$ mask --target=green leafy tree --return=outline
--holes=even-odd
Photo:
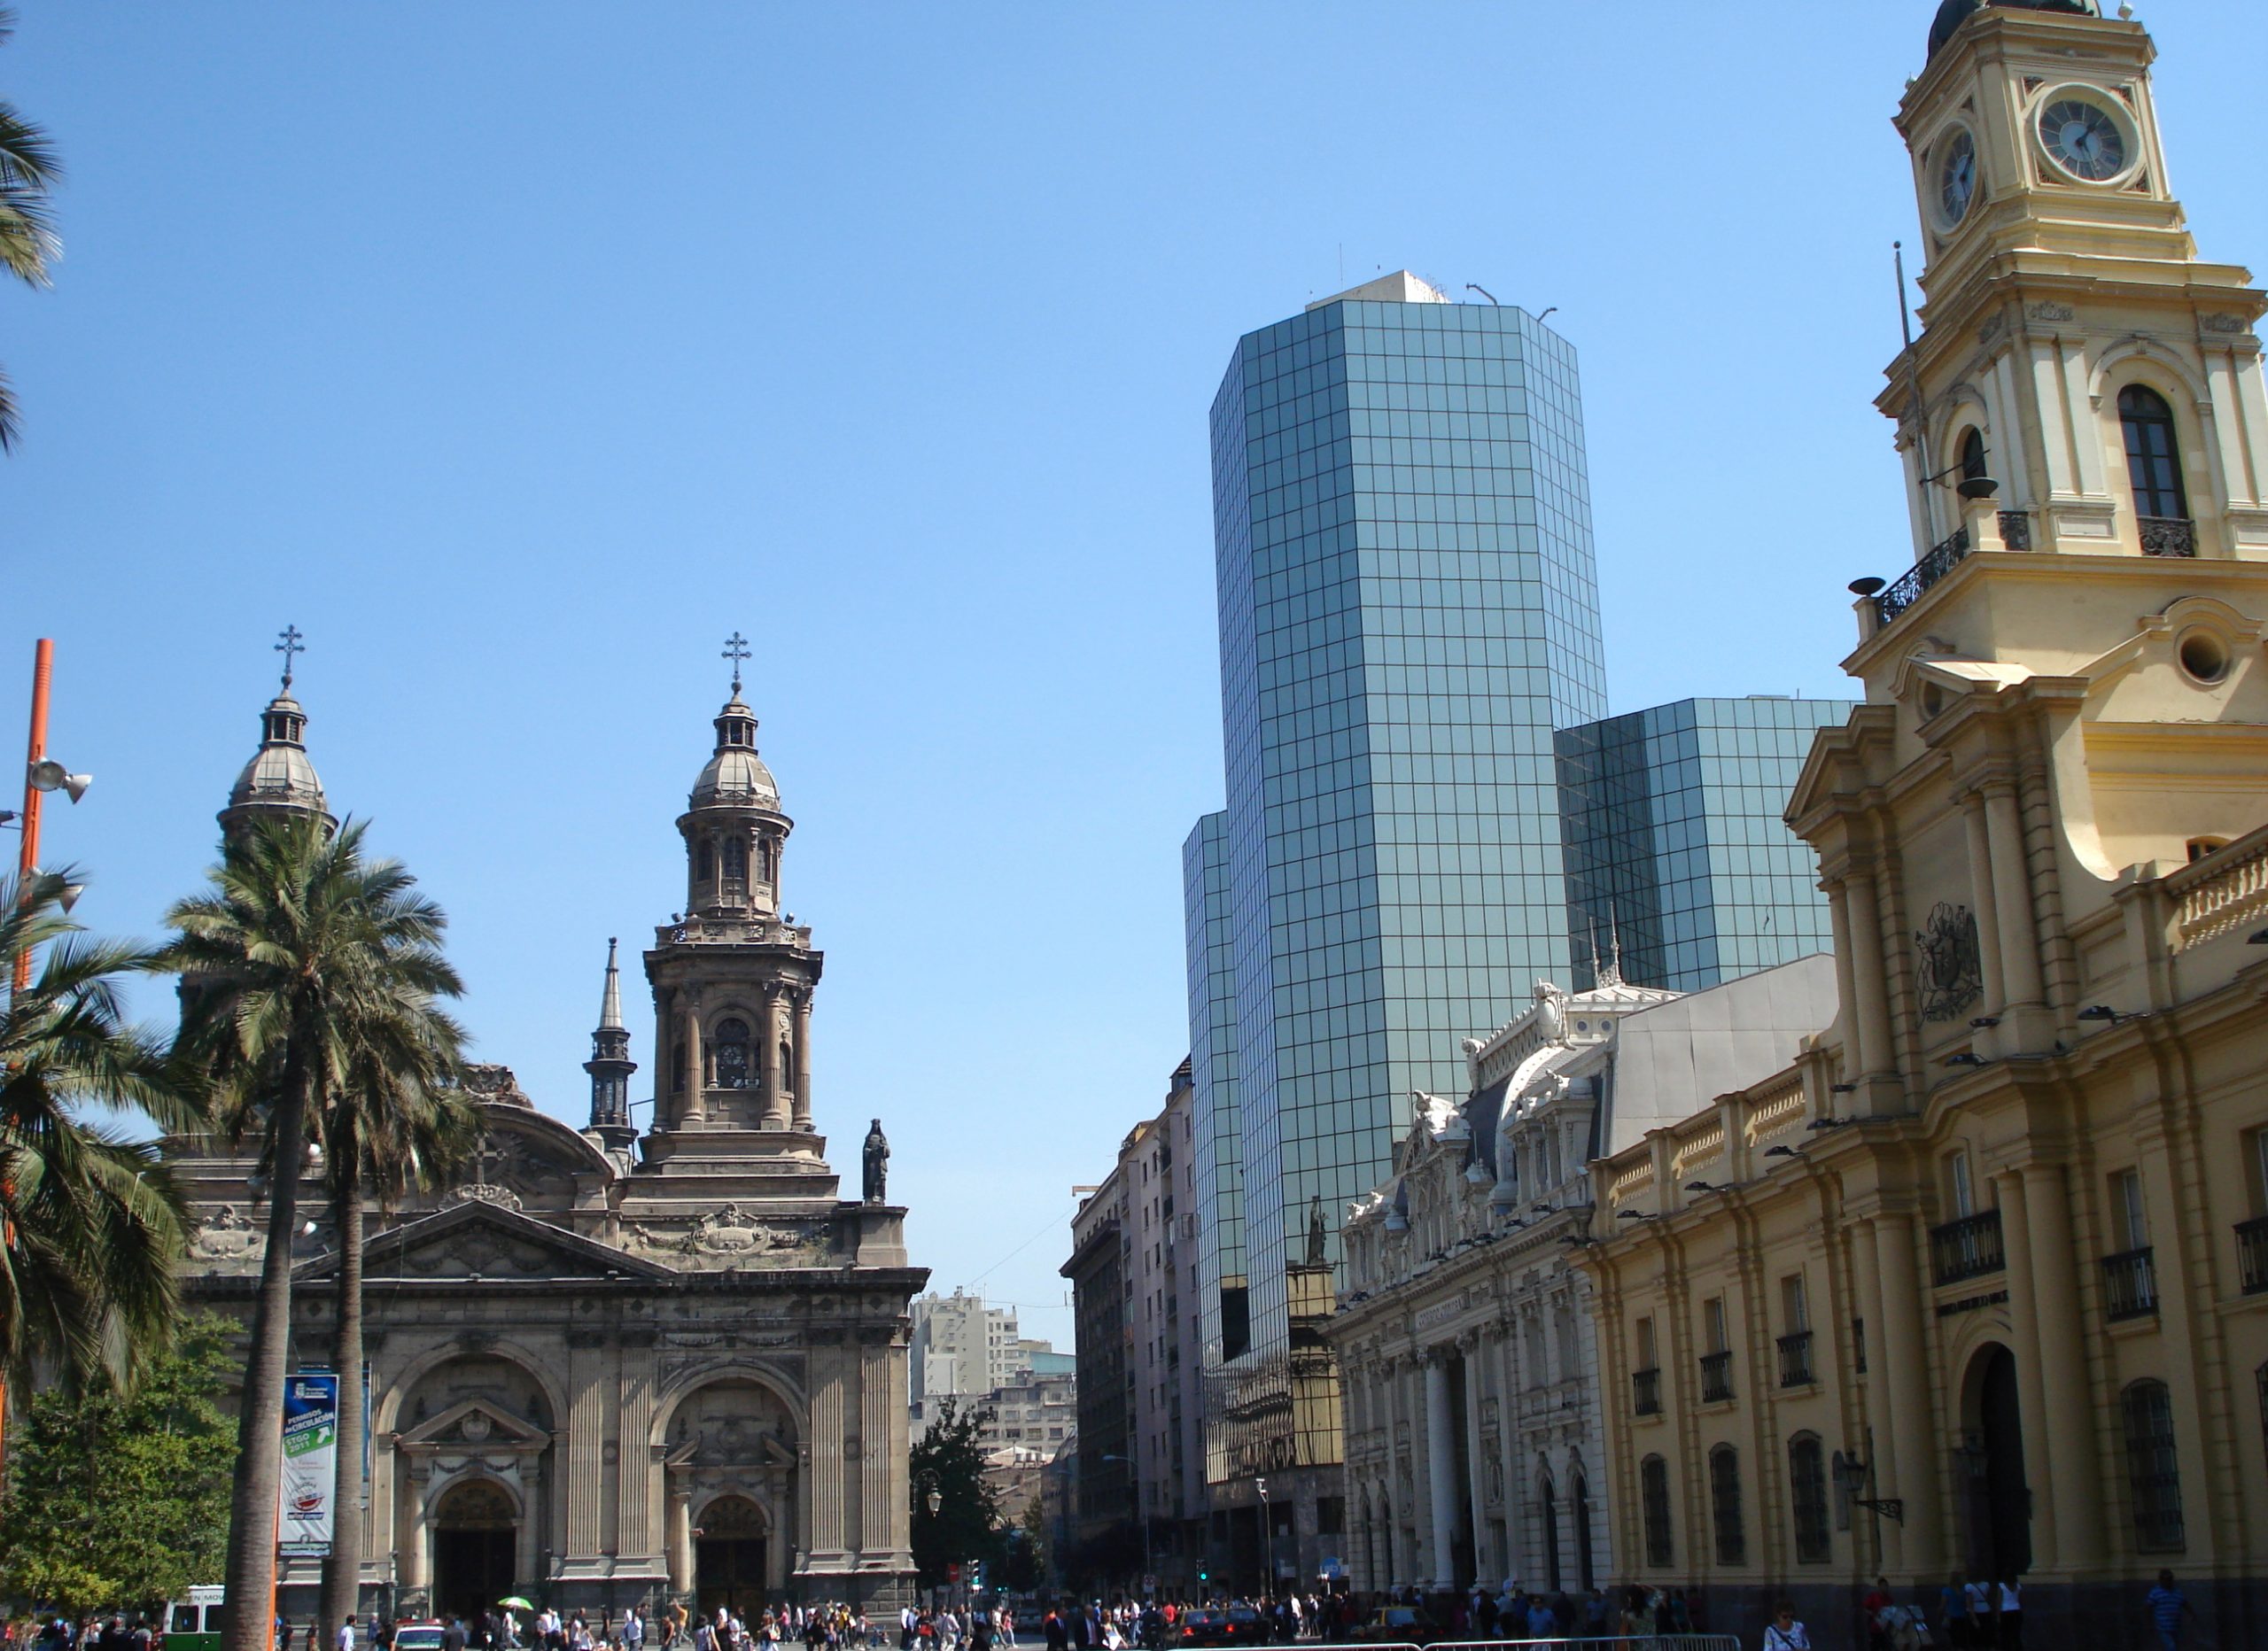
[[[185,978],[181,1044],[211,1073],[218,1126],[231,1140],[258,1140],[270,1209],[240,1415],[225,1572],[224,1651],[265,1651],[270,1633],[264,1612],[275,1573],[274,1523],[281,1468],[281,1412],[291,1306],[291,1242],[298,1227],[300,1174],[343,1094],[369,1077],[408,1004],[457,995],[460,984],[438,949],[446,919],[398,862],[367,857],[364,826],[307,817],[261,820],[227,839],[208,893],[177,903],[167,917],[177,935],[163,956]],[[359,1407],[359,1364],[340,1373]],[[362,1161],[357,1146],[347,1148],[350,1165]]]
[[[1012,1592],[1027,1593],[1037,1589],[1047,1576],[1047,1562],[1045,1510],[1041,1499],[1036,1495],[1028,1500],[1020,1524],[1008,1531],[999,1569],[1003,1585]]]
[[[153,954],[129,944],[88,940],[61,909],[71,873],[56,872],[0,884],[0,1371],[20,1381],[37,1368],[76,1384],[105,1374],[119,1382],[167,1339],[179,1309],[177,1261],[185,1249],[185,1215],[152,1142],[133,1140],[85,1116],[89,1108],[143,1112],[165,1129],[197,1128],[203,1120],[192,1089],[160,1037],[125,1023],[118,986],[120,976],[151,967]],[[43,951],[26,986],[13,988],[19,960]]]
[[[973,1562],[996,1562],[1003,1552],[1002,1520],[997,1490],[984,1477],[982,1432],[993,1413],[982,1407],[963,1411],[952,1395],[939,1399],[937,1415],[910,1453],[913,1552],[921,1587],[946,1585],[952,1565],[966,1567]],[[928,1500],[933,1489],[937,1498],[937,1511],[931,1512]]]
[[[226,1532],[234,1425],[221,1406],[226,1385],[238,1360],[232,1322],[209,1313],[186,1320],[169,1350],[148,1360],[129,1392],[105,1375],[77,1391],[55,1386],[33,1398],[10,1449],[6,1492],[0,1501],[0,1594],[77,1614],[118,1607],[151,1608],[219,1576]]]
[[[36,288],[51,285],[50,267],[61,252],[49,209],[49,198],[62,172],[50,142],[43,129],[23,118],[12,102],[0,101],[0,268]],[[0,452],[11,451],[20,435],[17,402],[5,375],[0,373]],[[16,21],[12,9],[0,8],[0,44],[12,35]]]

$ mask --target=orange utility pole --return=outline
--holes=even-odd
[[[40,819],[43,794],[30,784],[30,768],[44,758],[53,648],[51,638],[37,639],[23,806],[20,820],[21,836],[19,862],[19,899],[37,863]],[[8,1392],[4,1370],[0,1370],[0,1485],[4,1484]],[[32,959],[27,947],[15,960],[13,990],[18,994],[28,988]],[[12,1246],[15,1239],[12,1222],[7,1222],[0,1239]]]

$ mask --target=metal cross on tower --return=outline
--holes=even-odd
[[[745,637],[736,630],[727,639],[722,656],[734,662],[732,691],[737,697],[742,688],[741,663],[751,656]]]
[[[285,655],[282,685],[284,691],[289,692],[293,679],[292,662],[295,655],[305,651],[303,635],[293,624],[278,633],[280,639],[274,649]]]

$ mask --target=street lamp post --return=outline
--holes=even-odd
[[[1272,1551],[1272,1525],[1267,1482],[1264,1477],[1255,1478],[1255,1488],[1260,1500],[1265,1557],[1265,1570],[1263,1595],[1271,1594],[1275,1581]]]
[[[1138,1465],[1133,1459],[1122,1455],[1106,1453],[1098,1458],[1103,1461],[1115,1461],[1127,1465],[1131,1470],[1133,1499],[1142,1533],[1145,1559],[1145,1583],[1148,1583],[1154,1575],[1150,1522],[1142,1502]]]

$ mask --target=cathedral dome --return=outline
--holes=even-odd
[[[235,782],[229,794],[229,809],[291,810],[322,815],[328,813],[323,787],[303,744],[307,715],[287,691],[277,695],[262,712],[262,742]]]
[[[774,779],[757,753],[755,742],[756,720],[750,709],[741,700],[737,689],[715,720],[718,738],[714,754],[701,771],[690,794],[689,805],[695,808],[721,804],[777,810],[780,800]]]
[[[1929,56],[1933,58],[1970,15],[1990,5],[2004,9],[2019,9],[2088,16],[2101,16],[2100,11],[2092,0],[1943,0],[1929,34]]]

